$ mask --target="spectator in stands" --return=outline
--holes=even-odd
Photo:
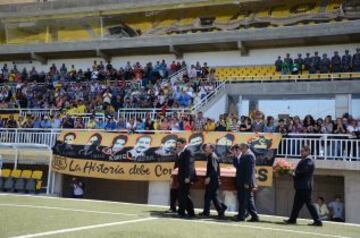
[[[325,128],[324,126],[324,122],[322,118],[318,118],[316,121],[314,128],[314,133],[324,133]]]
[[[107,120],[106,127],[105,125],[105,130],[115,130],[117,127],[117,123],[112,116],[109,116]],[[138,128],[142,130],[145,128]]]
[[[360,72],[360,48],[358,48],[357,47],[356,52],[353,56],[352,61],[352,66],[353,72]]]
[[[275,62],[275,66],[276,72],[281,72],[282,70],[283,60],[282,62],[281,56],[278,56],[278,58]]]
[[[321,60],[320,55],[319,57],[317,50],[314,54],[314,55],[311,59],[312,63],[313,63],[315,68],[316,68],[317,71],[320,70],[320,64]]]
[[[252,126],[251,119],[249,117],[245,117],[243,121],[241,122],[239,130],[241,131],[239,132],[251,132]]]
[[[282,66],[282,73],[283,75],[287,75],[291,73],[292,72],[293,62],[292,58],[290,58],[290,54],[288,53],[287,53],[283,63]]]
[[[304,128],[301,122],[300,117],[296,116],[295,115],[293,122],[293,124],[291,126],[291,131],[290,129],[288,130],[292,132],[290,133],[302,133],[304,132]]]
[[[215,131],[216,129],[216,124],[214,120],[210,118],[208,118],[207,121],[204,126],[204,130],[207,131]]]
[[[74,128],[74,120],[69,116],[71,115],[66,115],[66,116],[63,121],[62,124],[62,128]]]
[[[341,72],[342,71],[341,68],[342,67],[341,64],[341,59],[337,51],[336,52],[335,50],[334,55],[331,60],[332,72],[337,73]]]
[[[262,132],[264,131],[264,127],[265,125],[261,117],[259,116],[258,116],[254,119],[256,120],[252,123],[251,130],[253,132]]]
[[[44,116],[43,120],[42,120],[40,125],[41,127],[42,128],[47,129],[51,128],[51,122],[48,116]]]
[[[220,115],[219,117],[219,121],[217,123],[216,127],[216,131],[225,131],[227,130],[226,119],[224,115]]]
[[[341,196],[337,195],[334,201],[330,202],[328,206],[330,210],[330,216],[332,221],[339,222],[343,222],[345,221],[344,216],[344,204],[342,201]]]
[[[263,132],[272,133],[274,133],[276,129],[274,121],[274,118],[272,116],[268,116],[266,120],[266,124],[264,126]]]
[[[296,74],[298,73],[302,74],[303,69],[304,61],[302,58],[302,54],[299,53],[298,56],[299,57],[294,60],[294,65],[297,65],[298,71],[297,70]],[[294,70],[293,71],[294,73]]]
[[[329,216],[330,214],[327,206],[323,197],[318,197],[316,203],[314,204],[316,208],[321,220],[324,221],[325,221],[329,220]]]
[[[360,132],[360,125],[359,125],[357,120],[351,118],[350,120],[349,118],[349,123],[347,127],[346,126],[347,132],[348,133],[355,135]]]
[[[280,119],[278,122],[278,124],[275,130],[275,132],[279,133],[284,134],[284,135],[288,133],[288,130],[286,126],[285,121],[284,119]]]
[[[206,117],[205,119],[202,112],[199,112],[198,111],[197,116],[195,119],[195,130],[203,130],[204,126],[206,122]]]
[[[10,115],[8,121],[7,119],[6,128],[18,128],[19,126],[17,121],[15,120],[14,115]]]
[[[342,56],[342,72],[349,72],[351,71],[352,59],[350,53],[349,55],[349,50],[345,50],[345,55]]]
[[[306,115],[303,121],[304,132],[307,133],[316,133],[315,122],[312,116],[310,115]]]
[[[330,72],[330,69],[331,63],[326,53],[324,53],[319,65],[320,71],[320,73],[325,74]]]
[[[75,122],[74,123],[74,128],[77,129],[84,129],[85,128],[82,118],[76,118]]]
[[[324,124],[324,130],[322,130],[322,133],[329,134],[333,133],[334,127],[333,120],[332,122],[332,117],[329,115],[325,117]]]
[[[337,118],[336,121],[333,133],[338,134],[345,134],[346,132],[346,128],[343,122],[343,119],[341,118]]]
[[[311,64],[311,60],[310,53],[306,53],[306,56],[304,60],[304,70],[308,71],[310,68]]]
[[[54,114],[56,115],[51,115],[50,118],[51,123],[51,127],[57,129],[57,128],[61,128],[61,121],[60,114],[58,113]]]

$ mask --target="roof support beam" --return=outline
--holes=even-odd
[[[176,59],[182,59],[183,57],[183,52],[181,52],[178,48],[173,45],[170,45],[169,48],[170,53],[173,53],[176,57]]]
[[[103,51],[99,49],[96,49],[96,56],[102,58],[107,62],[111,62],[111,58],[112,58],[111,56],[107,54]]]
[[[46,63],[47,65],[47,59],[44,57],[34,52],[31,52],[31,59],[34,60],[38,61],[45,65]]]
[[[238,49],[239,49],[241,57],[242,56],[248,56],[249,52],[248,46],[247,48],[244,42],[245,41],[238,41],[237,44]]]

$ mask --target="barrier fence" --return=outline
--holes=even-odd
[[[309,145],[312,153],[315,159],[326,160],[335,160],[360,161],[360,140],[350,135],[344,134],[288,134],[282,138],[281,142],[277,151],[277,157],[290,158],[301,158],[300,151],[302,145]],[[52,147],[55,143],[57,138],[62,130],[77,131],[100,131],[98,130],[93,130],[85,129],[81,130],[75,129],[0,129],[0,143],[13,143],[36,144],[43,144]],[[133,133],[170,133],[175,131],[136,131]],[[128,132],[126,131],[117,131],[120,132]]]

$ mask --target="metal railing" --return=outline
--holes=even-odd
[[[301,158],[300,150],[303,145],[307,145],[310,147],[312,156],[316,159],[331,160],[347,160],[351,161],[356,160],[360,160],[360,140],[351,135],[347,134],[289,134],[281,140],[277,153],[277,157],[292,158]]]
[[[192,107],[191,111],[196,112],[202,111],[203,107],[207,105],[212,102],[218,95],[224,92],[225,92],[226,86],[227,81],[223,81],[225,82],[218,83],[217,86],[213,92],[211,92],[204,97],[204,98],[200,100],[200,102]]]
[[[123,108],[119,110],[118,109],[117,118],[122,118],[126,121],[128,121],[132,118],[136,119],[141,118],[139,119],[144,119],[148,117],[153,120],[155,120],[156,116],[163,112],[161,109],[155,108]],[[190,113],[190,109],[188,108],[180,108],[182,109],[174,108],[170,108],[165,110],[165,116],[171,116],[175,113],[179,114],[180,113]]]
[[[290,158],[300,158],[300,150],[302,145],[310,145],[311,153],[316,160],[333,160],[356,161],[360,161],[360,140],[348,134],[288,134],[282,138],[276,155],[277,157]],[[53,147],[62,130],[77,131],[103,131],[105,130],[87,129],[0,129],[0,143],[13,143],[36,144],[43,144]],[[134,131],[137,133],[171,133],[175,131]],[[126,131],[118,131],[121,132],[128,132]]]
[[[302,74],[290,75],[286,75],[276,74],[275,72],[271,75],[247,75],[231,76],[227,76],[216,79],[222,81],[227,81],[233,83],[249,82],[253,81],[258,82],[281,81],[295,81],[293,82],[301,81],[328,80],[332,81],[337,80],[360,79],[360,73],[356,72],[344,73],[339,73],[317,74]]]

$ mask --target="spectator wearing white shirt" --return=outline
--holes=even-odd
[[[318,197],[317,200],[318,201],[314,204],[322,221],[330,220],[329,219],[329,217],[330,213],[323,197]]]

